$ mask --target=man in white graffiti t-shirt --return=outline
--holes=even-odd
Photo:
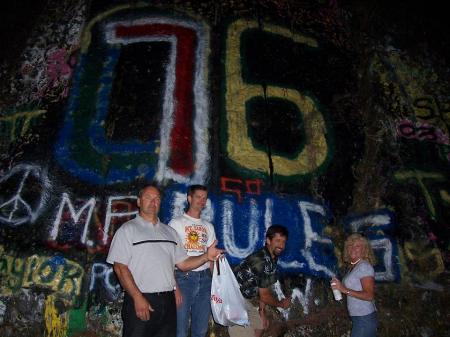
[[[175,272],[175,278],[177,283],[177,287],[175,292],[177,305],[177,337],[187,337],[189,329],[189,320],[191,317],[191,337],[203,337],[206,335],[210,313],[210,300],[211,278],[210,263],[208,262],[192,271],[184,272],[177,269]],[[184,249],[189,256],[195,256],[202,255],[216,238],[214,228],[212,224],[200,218],[201,213],[206,205],[207,197],[207,188],[202,185],[193,185],[188,188],[187,198],[189,206],[187,211],[181,216],[175,218],[168,224],[176,230],[183,244]]]

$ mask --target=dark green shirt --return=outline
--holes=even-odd
[[[265,246],[263,249],[253,253],[243,260],[234,270],[235,275],[240,287],[241,292],[245,298],[250,299],[256,297],[258,294],[258,288],[270,288],[277,280],[277,259],[273,260],[269,252]]]

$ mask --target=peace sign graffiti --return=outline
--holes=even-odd
[[[34,223],[43,210],[46,202],[49,198],[51,185],[50,181],[45,170],[38,166],[29,164],[19,164],[8,173],[0,179],[0,223],[15,227],[19,226],[25,223]]]

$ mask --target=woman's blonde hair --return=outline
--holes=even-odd
[[[344,248],[343,257],[344,262],[349,263],[351,262],[348,252],[348,247],[354,244],[355,242],[360,241],[363,243],[363,247],[364,247],[362,259],[367,260],[370,264],[374,265],[376,261],[373,251],[368,241],[365,237],[360,234],[356,233],[349,235],[344,244]]]

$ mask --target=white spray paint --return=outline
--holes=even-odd
[[[20,175],[21,177],[18,187],[13,196],[9,199],[0,205],[0,209],[6,209],[2,212],[9,214],[6,216],[0,216],[0,221],[14,227],[16,227],[25,223],[34,223],[43,210],[47,201],[50,199],[50,193],[51,183],[47,175],[47,171],[38,166],[27,164],[20,164],[16,166],[7,174],[0,179],[0,185],[16,175]],[[26,200],[21,196],[26,193],[26,182],[33,178],[36,179],[40,185],[39,197],[36,201],[34,206],[28,204],[29,200]]]
[[[309,312],[309,304],[312,294],[312,282],[310,278],[306,278],[306,285],[303,293],[299,288],[293,288],[291,296],[291,304],[297,299],[303,310],[303,312],[306,316]],[[273,288],[278,300],[282,300],[282,299],[286,298],[281,288],[281,284],[278,280],[274,285]],[[291,308],[285,309],[278,307],[277,309],[280,311],[284,319],[288,321]]]
[[[138,210],[131,211],[127,212],[113,212],[112,209],[113,203],[118,200],[121,200],[132,199],[136,200],[138,198],[135,196],[117,196],[113,197],[109,197],[108,200],[106,211],[105,221],[104,228],[103,237],[102,241],[105,246],[107,243],[110,229],[111,219],[114,217],[126,217],[134,215],[138,213]]]
[[[4,318],[6,310],[6,304],[2,301],[0,299],[0,324],[3,324],[4,320]]]
[[[392,249],[392,242],[387,238],[382,239],[370,240],[371,247],[375,250],[384,250],[383,259],[383,263],[385,270],[384,272],[375,272],[375,279],[378,281],[394,281],[395,277],[392,264],[392,258],[393,254]]]
[[[89,224],[95,207],[96,201],[94,197],[91,198],[76,212],[68,194],[67,193],[63,193],[61,202],[50,233],[50,240],[56,240],[59,232],[63,214],[64,209],[68,208],[71,217],[74,221],[74,223],[78,223],[81,216],[87,208],[87,214],[86,219],[84,225],[83,232],[80,240],[82,244],[86,243],[86,240]]]
[[[384,272],[375,272],[375,279],[378,281],[394,281],[395,277],[393,269],[393,265],[392,261],[393,257],[393,249],[392,242],[387,238],[382,239],[369,240],[371,247],[375,250],[384,250],[383,257],[383,261],[378,261],[383,263],[385,270]],[[354,220],[350,223],[350,227],[353,232],[357,232],[363,226],[367,225],[386,226],[390,224],[391,218],[386,214],[372,214]]]
[[[265,232],[267,232],[267,230],[270,226],[272,224],[273,212],[273,200],[268,198],[267,198],[265,202],[265,211],[264,216]]]
[[[350,223],[350,227],[353,233],[358,232],[359,228],[362,226],[370,224],[381,225],[386,225],[390,224],[391,219],[388,215],[384,214],[370,214],[372,215],[365,216],[354,220]]]
[[[222,203],[222,211],[223,217],[222,221],[223,231],[223,239],[225,250],[232,256],[239,258],[244,258],[251,254],[255,250],[258,238],[258,233],[257,218],[259,214],[256,202],[250,202],[250,218],[248,232],[248,246],[243,248],[238,247],[235,243],[236,242],[235,237],[233,222],[233,203],[229,200],[224,200]]]
[[[114,273],[113,269],[110,265],[103,263],[94,263],[92,267],[90,280],[89,291],[93,291],[95,287],[97,282],[101,282],[109,293],[112,298],[117,298],[121,291],[120,283],[113,284],[111,281],[111,277]]]
[[[300,201],[298,204],[301,211],[302,216],[304,223],[305,244],[302,250],[303,255],[307,261],[310,269],[317,271],[321,271],[331,277],[334,275],[332,271],[326,267],[319,264],[315,262],[314,258],[311,253],[311,249],[313,242],[318,242],[322,244],[332,245],[332,241],[330,239],[322,237],[318,233],[313,231],[311,223],[311,219],[308,212],[313,212],[321,214],[324,217],[326,213],[324,209],[321,205],[315,204],[308,202]]]
[[[209,168],[210,157],[208,152],[209,140],[209,119],[208,114],[209,108],[207,88],[208,77],[207,68],[209,49],[209,31],[206,26],[198,22],[162,17],[146,17],[139,19],[135,19],[131,21],[119,21],[108,24],[105,29],[105,39],[108,43],[115,44],[119,43],[126,44],[141,42],[162,41],[170,42],[171,47],[166,69],[166,86],[163,101],[163,114],[161,124],[158,169],[155,175],[155,180],[162,183],[167,179],[171,179],[177,182],[187,184],[204,184]],[[192,147],[194,149],[195,169],[191,178],[176,173],[168,166],[171,152],[170,143],[171,132],[174,124],[174,114],[176,102],[174,96],[176,77],[177,39],[175,35],[142,36],[130,38],[115,37],[116,26],[125,26],[150,25],[152,24],[164,24],[191,29],[196,34],[195,67],[193,88],[194,100],[194,119],[192,128],[195,142]]]

